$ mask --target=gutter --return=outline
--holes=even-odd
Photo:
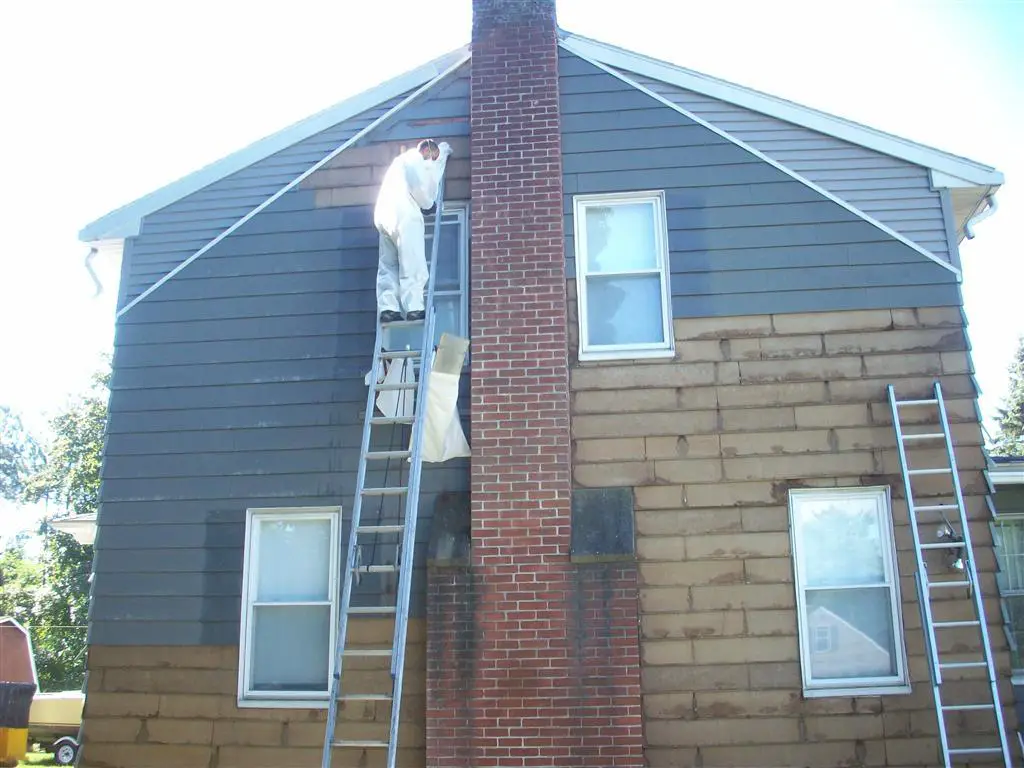
[[[968,240],[972,240],[976,236],[973,228],[979,223],[994,214],[998,207],[994,192],[990,191],[985,195],[984,202],[984,207],[980,212],[976,213],[965,222],[964,227],[964,233]]]

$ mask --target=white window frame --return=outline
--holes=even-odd
[[[665,191],[636,191],[633,192],[579,195],[574,196],[574,240],[579,332],[579,361],[592,361],[624,359],[644,359],[674,357],[675,345],[670,285],[670,266]],[[591,345],[588,340],[588,290],[586,214],[588,208],[610,206],[618,204],[634,204],[640,202],[651,203],[654,210],[655,244],[658,260],[657,268],[600,274],[604,276],[615,275],[660,275],[662,306],[663,342],[639,344]]]
[[[1009,620],[1009,613],[1004,600],[1009,597],[1024,598],[1024,585],[1018,588],[1003,586],[1005,582],[1001,579],[997,579],[999,596],[1003,613],[1004,630],[1007,634],[1007,641],[1012,650],[1014,641],[1010,634],[1014,629]],[[1016,514],[1000,514],[991,524],[993,540],[998,549],[1002,549],[1004,546],[1001,534],[1001,529],[1004,524],[1024,526],[1024,515]],[[1011,678],[1014,685],[1024,685],[1024,667],[1016,666],[1011,669]],[[1016,655],[1020,659],[1024,659],[1024,647],[1017,649]],[[1001,565],[999,576],[1009,571]],[[1014,553],[1018,557],[1024,555],[1024,553]],[[1004,552],[1000,557],[1004,558],[1007,556]]]
[[[245,543],[243,569],[237,702],[239,707],[310,708],[326,708],[329,700],[329,685],[334,673],[334,650],[338,609],[339,549],[342,507],[312,507],[249,508],[246,514]],[[259,574],[259,522],[285,519],[294,521],[329,520],[330,526],[328,591],[330,606],[328,649],[329,653],[328,673],[323,694],[307,691],[255,691],[250,688],[250,671],[254,617],[252,597],[256,591],[256,580]],[[298,605],[290,602],[281,605]],[[328,601],[318,601],[318,605]]]
[[[892,519],[890,489],[886,485],[877,487],[793,489],[789,494],[790,533],[793,556],[803,692],[806,698],[898,694],[911,692],[906,651],[896,550]],[[888,543],[882,549],[884,571],[890,594],[896,672],[894,676],[827,679],[812,678],[811,658],[816,638],[810,630],[806,599],[808,588],[804,586],[803,548],[799,540],[796,512],[801,502],[827,500],[835,502],[845,500],[874,500],[880,511],[882,541]],[[843,588],[862,588],[870,585],[851,585]],[[836,587],[822,587],[813,589],[836,589]]]
[[[454,218],[460,227],[462,236],[459,240],[458,266],[459,290],[438,290],[435,285],[434,296],[435,300],[440,297],[460,295],[458,334],[464,338],[469,338],[469,273],[470,207],[467,201],[444,201],[443,220]],[[390,331],[385,327],[383,346],[390,348]],[[431,258],[431,243],[429,238],[425,243],[428,266]],[[432,233],[432,221],[427,221],[427,235]]]

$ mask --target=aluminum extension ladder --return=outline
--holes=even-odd
[[[383,350],[384,331],[378,314],[373,361],[370,373],[354,501],[346,553],[336,632],[328,712],[322,756],[322,768],[330,768],[334,751],[387,750],[387,768],[395,768],[397,754],[404,667],[421,473],[426,394],[434,355],[435,312],[433,302],[443,208],[444,181],[441,177],[433,223],[433,237],[424,320],[391,322],[386,327],[398,329],[423,326],[419,349]],[[391,704],[388,740],[337,739],[338,710],[341,703]],[[344,691],[343,661],[390,658],[390,691]],[[371,648],[347,644],[349,616],[394,617],[393,642],[391,648]],[[395,603],[352,606],[353,585],[368,575],[398,573]],[[411,416],[375,416],[375,403],[379,393],[392,390],[406,397],[415,393]],[[376,428],[395,429],[401,426],[411,426],[411,440],[401,450],[378,450],[370,448]],[[419,364],[420,370],[417,382],[380,383],[384,360],[396,364]],[[397,499],[402,516],[394,520],[369,522],[363,522],[364,507],[379,499],[382,510],[386,499]],[[374,488],[366,485],[367,468],[384,466],[384,482]],[[393,552],[393,562],[377,562],[379,556]],[[387,484],[388,476],[397,477],[397,483]],[[381,543],[381,537],[391,537],[398,540]],[[402,479],[403,467],[407,468],[407,479]]]
[[[935,381],[931,399],[898,400],[893,385],[888,385],[888,395],[896,436],[917,565],[915,576],[926,649],[929,661],[944,768],[951,768],[957,760],[1000,756],[1005,768],[1012,766],[980,588],[954,449],[940,383]],[[992,713],[999,744],[950,746],[946,717],[975,711]],[[954,670],[983,669],[987,672],[987,701],[957,701]],[[944,632],[975,628],[980,635],[981,651],[971,651],[977,658],[963,659],[967,654],[944,650]],[[944,443],[946,460],[941,467],[922,467],[908,461],[908,451],[923,446],[933,445]],[[950,589],[969,589],[972,612],[969,618],[945,615],[949,609],[963,603],[933,598],[933,592],[948,595]],[[924,423],[939,426],[915,427],[906,433],[902,413],[908,410],[934,409],[937,417]],[[952,490],[919,489],[912,481],[930,477],[949,477]],[[945,556],[929,577],[926,553],[937,550]],[[954,579],[939,577],[962,570]],[[922,531],[934,531],[934,540],[930,540]],[[923,504],[914,499],[918,488]],[[955,656],[955,660],[945,661],[942,657]],[[948,690],[944,693],[944,673]],[[947,566],[946,574],[942,573],[942,564]]]

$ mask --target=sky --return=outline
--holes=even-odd
[[[96,264],[106,288],[97,298],[83,262],[89,248],[77,239],[78,230],[95,219],[268,134],[468,42],[471,0],[437,0],[428,4],[382,0],[293,0],[283,5],[224,0],[36,2],[0,6],[0,170],[0,216],[4,222],[5,255],[0,261],[0,320],[5,328],[0,401],[19,411],[28,427],[45,439],[48,420],[74,394],[83,391],[112,343],[117,264]],[[560,27],[841,116],[999,168],[1008,181],[997,197],[999,211],[977,227],[977,239],[962,244],[965,305],[986,426],[1006,392],[1007,368],[1023,330],[1021,244],[1024,225],[1024,99],[1024,0],[861,0],[857,2],[718,0],[714,3],[666,3],[661,0],[558,0]],[[0,506],[0,535],[30,524],[39,510],[17,510]]]

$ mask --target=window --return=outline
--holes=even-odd
[[[340,508],[336,508],[249,509],[247,515],[242,603],[238,704],[245,706],[326,706],[336,622]]]
[[[793,539],[803,683],[805,696],[866,695],[909,692],[903,636],[894,541],[887,488],[793,490],[790,494],[791,535]]]
[[[664,194],[659,191],[610,195],[578,196],[574,199],[574,232],[579,306],[580,360],[673,356],[674,348],[668,269],[668,243]]]
[[[435,277],[434,300],[437,316],[435,331],[435,344],[439,341],[441,334],[447,332],[468,339],[468,257],[469,245],[468,206],[463,203],[445,203],[440,230],[441,239],[438,248],[439,260]],[[420,329],[414,328],[385,329],[384,346],[389,349],[419,348],[422,337]],[[434,229],[431,218],[427,217],[425,251],[429,267],[432,255]]]
[[[1024,517],[1001,517],[993,524],[996,537],[999,570],[997,576],[1007,636],[1010,645],[1012,667],[1018,677],[1024,669],[1022,658],[1024,649]]]

